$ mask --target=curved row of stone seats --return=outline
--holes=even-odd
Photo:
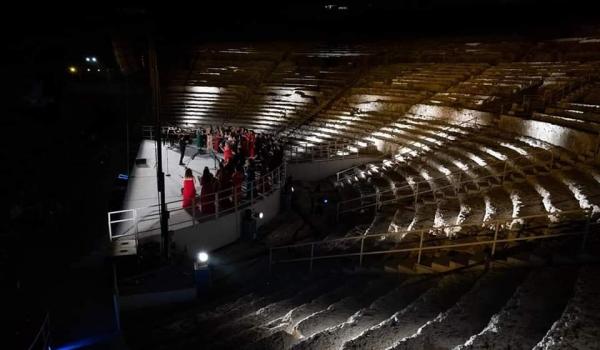
[[[483,274],[467,292],[451,307],[423,325],[413,335],[403,338],[389,348],[394,349],[451,349],[464,343],[472,335],[484,327],[495,312],[503,306],[513,293],[523,278],[524,272],[512,269],[508,271],[497,269]],[[484,293],[486,297],[481,297]]]
[[[173,349],[197,347],[219,349],[466,349],[511,348],[558,349],[566,348],[594,349],[600,340],[600,335],[596,331],[598,302],[595,297],[599,281],[597,268],[592,265],[567,265],[548,267],[536,267],[521,258],[508,258],[504,263],[494,262],[490,270],[470,268],[439,275],[367,275],[323,274],[310,278],[296,277],[265,285],[250,287],[251,292],[202,307],[199,311],[189,308],[185,312],[154,321],[154,325],[140,327],[136,336],[132,336],[134,347],[149,349]]]
[[[185,317],[183,321],[168,323],[161,327],[163,334],[152,340],[156,345],[144,340],[144,347],[151,347],[168,349],[177,348],[186,348],[191,345],[201,346],[209,342],[217,344],[219,337],[227,336],[232,327],[238,332],[247,331],[258,324],[271,322],[285,316],[291,309],[309,302],[333,289],[338,288],[340,293],[348,293],[364,282],[363,278],[347,280],[341,280],[342,275],[337,276],[333,275],[325,279],[319,277],[310,279],[310,285],[298,284],[299,280],[307,280],[301,278],[295,280],[286,278],[275,284],[267,283],[258,290],[245,295],[219,310],[204,312]],[[205,332],[197,333],[198,328],[205,328]]]
[[[591,103],[596,102],[592,90],[596,90],[597,83],[593,81],[585,84],[564,95],[561,99],[557,101],[557,105],[561,107],[568,107],[572,103],[585,105]],[[587,101],[588,96],[594,100],[592,101]]]
[[[486,349],[490,343],[499,348],[524,348],[531,349],[543,338],[552,325],[560,316],[573,290],[573,284],[577,275],[577,268],[569,266],[566,267],[548,268],[532,272],[499,312],[495,314],[481,332],[472,336],[457,349]]]
[[[531,119],[539,120],[581,131],[597,134],[600,130],[600,86],[596,83],[586,85],[581,89],[574,92],[574,94],[562,100],[555,105],[545,108],[543,112],[534,112]],[[585,155],[592,159],[595,154]]]
[[[304,125],[295,135],[298,142],[304,142],[307,137],[311,137],[313,142],[320,142],[337,138],[345,138],[349,135],[365,135],[396,119],[395,114],[406,112],[410,107],[437,92],[444,91],[451,86],[485,69],[486,65],[480,64],[453,64],[449,65],[421,64],[406,64],[381,65],[365,73],[348,93],[337,101],[331,108],[321,113],[308,123]]]
[[[479,41],[459,42],[454,41],[448,42],[420,42],[408,47],[402,47],[397,49],[401,52],[395,53],[396,57],[411,61],[426,62],[457,62],[461,63],[468,62],[485,62],[495,64],[499,62],[508,62],[516,60],[533,44],[529,42],[516,40],[506,41]]]
[[[562,61],[595,61],[600,59],[600,40],[595,37],[572,37],[570,38],[563,38],[539,42],[528,51],[523,60],[535,62]]]
[[[527,215],[534,215],[546,212],[553,213],[579,208],[592,208],[597,212],[597,191],[593,190],[596,179],[578,171],[565,177],[563,173],[549,175],[550,166],[547,152],[541,152],[534,141],[524,138],[511,140],[506,138],[504,142],[498,142],[497,132],[486,138],[485,133],[479,132],[476,139],[483,144],[487,143],[485,150],[495,157],[497,162],[502,164],[494,170],[490,163],[490,154],[481,151],[482,146],[469,141],[469,151],[465,151],[472,157],[460,157],[460,152],[437,152],[429,155],[429,164],[436,158],[446,165],[435,163],[434,168],[440,169],[440,164],[447,173],[454,173],[448,169],[457,170],[448,164],[448,160],[454,158],[463,169],[469,162],[480,169],[491,169],[489,177],[495,184],[499,184],[498,173],[502,174],[503,159],[512,159],[511,169],[513,173],[505,181],[504,191],[495,189],[479,194],[482,190],[487,190],[491,185],[475,186],[477,182],[473,181],[472,197],[458,195],[458,206],[456,200],[456,195],[449,191],[447,197],[452,200],[444,202],[444,206],[438,207],[435,212],[439,222],[447,222],[444,217],[456,218],[458,223],[477,223],[481,217],[481,211],[484,207],[483,221],[498,217],[506,217],[510,211],[512,217]],[[395,220],[393,227],[397,230],[410,228],[421,219],[413,219],[403,211]],[[446,182],[434,186],[438,188],[443,187],[450,189],[454,188]],[[418,218],[418,211],[428,209],[425,197],[424,205],[416,208]],[[445,197],[445,192],[437,193],[430,188],[430,192],[435,193],[440,197]],[[454,142],[450,150],[456,150],[459,143]],[[577,178],[585,179],[585,185],[577,182]],[[464,180],[476,175],[466,173]],[[554,165],[564,167],[560,161],[556,161]],[[559,220],[560,216],[556,213],[553,218]],[[421,171],[417,169],[414,173],[418,176]],[[479,161],[474,165],[473,158]],[[500,198],[500,205],[495,203]],[[487,163],[483,168],[481,162]],[[522,154],[532,154],[527,157]],[[423,178],[420,182],[426,182]]]
[[[600,272],[597,266],[585,266],[580,269],[574,289],[573,296],[567,304],[559,319],[555,322],[540,342],[533,347],[534,350],[573,349],[590,350],[596,348],[598,344],[598,325],[600,321],[598,317],[600,310],[597,303],[590,303],[589,300],[595,295],[600,288]],[[517,327],[522,323],[517,323]],[[537,303],[533,305],[540,306]],[[552,288],[557,285],[555,283]],[[534,302],[538,302],[537,298]]]
[[[201,48],[196,52],[193,60],[189,66],[167,72],[162,80],[164,84],[161,110],[172,122],[183,124],[222,124],[226,117],[233,115],[255,86],[269,74],[270,69],[281,56],[281,52],[241,48]],[[245,125],[244,120],[239,120],[239,125]]]
[[[354,62],[374,53],[366,48],[342,50],[312,49],[308,48],[294,51],[291,47],[284,47],[279,51],[264,47],[226,47],[222,48],[206,47],[197,51],[189,67],[172,70],[166,73],[163,112],[171,117],[175,122],[192,123],[198,119],[215,120],[216,124],[227,123],[261,129],[276,129],[290,124],[295,119],[302,118],[305,113],[325,99],[346,83],[354,70]],[[208,89],[237,89],[243,91],[235,100],[227,99],[227,95],[219,94],[213,98],[177,91],[177,86],[182,86],[185,91],[194,87]]]
[[[234,319],[255,311],[294,292],[296,288],[291,286],[288,278],[282,278],[272,282],[259,284],[255,284],[252,289],[227,298],[226,300],[218,299],[208,307],[202,307],[185,312],[158,319],[153,319],[144,327],[152,327],[154,332],[148,333],[144,331],[143,337],[134,340],[136,347],[143,348],[153,347],[158,348],[168,347],[169,345],[176,346],[176,342],[183,342],[182,337],[186,337],[192,342],[203,335],[196,335],[197,329],[225,322],[229,319]]]
[[[573,90],[590,79],[591,75],[596,74],[597,70],[595,65],[586,63],[538,62],[512,62],[490,67],[481,74],[474,77],[432,97],[428,103],[480,109],[493,109],[499,105],[511,103],[521,104],[526,96],[528,100],[528,111],[537,106],[543,106],[549,102],[555,101],[569,91]]]
[[[305,117],[311,110],[316,108],[346,85],[356,72],[350,66],[336,66],[328,67],[316,65],[310,66],[303,66],[286,60],[280,64],[246,102],[239,112],[239,117],[250,119],[267,119],[272,121],[274,126],[279,128],[291,125]]]

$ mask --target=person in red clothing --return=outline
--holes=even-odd
[[[213,137],[213,148],[215,152],[215,153],[220,151],[220,147],[219,146],[221,142],[222,137],[219,131],[217,131]]]
[[[183,182],[182,193],[183,198],[182,203],[182,208],[188,209],[192,209],[195,204],[196,195],[196,191],[194,178],[191,170],[192,169],[188,168],[185,170],[185,174]]]
[[[240,133],[241,150],[243,158],[246,158],[248,155],[248,145],[247,132],[244,128]]]
[[[234,152],[233,151],[231,147],[229,142],[226,142],[224,147],[223,149],[224,165],[230,164],[229,163],[233,157]]]
[[[200,198],[201,204],[201,209],[203,214],[214,214],[215,210],[215,193],[217,189],[217,183],[215,179],[207,167],[205,167],[203,173],[201,180],[201,194]]]
[[[256,141],[254,133],[251,130],[247,135],[247,139],[249,152],[249,156],[250,158],[254,158],[255,156],[255,141]]]

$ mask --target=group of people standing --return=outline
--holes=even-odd
[[[183,198],[182,207],[188,210],[200,210],[202,214],[214,214],[216,210],[221,210],[231,208],[242,199],[242,184],[246,182],[246,195],[269,191],[273,180],[268,174],[283,162],[283,149],[278,140],[270,134],[258,133],[243,128],[223,127],[197,128],[193,133],[186,133],[179,136],[179,145],[181,154],[180,165],[184,165],[183,158],[187,144],[194,142],[198,150],[190,159],[194,159],[199,154],[208,153],[214,161],[215,174],[211,173],[209,167],[204,168],[200,181],[200,196],[197,200],[196,185],[192,170],[187,167],[183,183],[182,194]]]

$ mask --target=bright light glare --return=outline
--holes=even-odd
[[[97,61],[96,57],[92,57],[91,59],[93,62],[97,62]]]
[[[258,216],[260,220],[261,219],[262,219],[264,215],[263,212],[260,212]]]
[[[77,73],[77,68],[74,66],[70,66],[68,69],[69,72],[73,74],[76,73]]]
[[[202,263],[204,263],[208,261],[208,254],[205,252],[202,252],[198,253],[198,261]]]
[[[86,62],[90,62],[90,57],[87,57],[85,58]]]

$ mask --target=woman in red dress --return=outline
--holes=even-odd
[[[214,214],[215,210],[215,203],[216,181],[213,176],[209,171],[208,167],[205,167],[203,173],[201,180],[201,194],[200,198],[201,204],[201,209],[203,214]]]
[[[254,158],[255,156],[255,141],[256,141],[254,133],[252,131],[248,133],[248,140],[249,156],[250,158]]]
[[[183,198],[182,203],[182,207],[186,209],[191,209],[195,203],[196,192],[195,183],[191,169],[188,168],[185,170],[185,174],[183,182],[182,193]]]
[[[225,165],[229,164],[229,163],[233,157],[233,152],[229,142],[226,142],[224,147],[223,150],[224,163]]]

